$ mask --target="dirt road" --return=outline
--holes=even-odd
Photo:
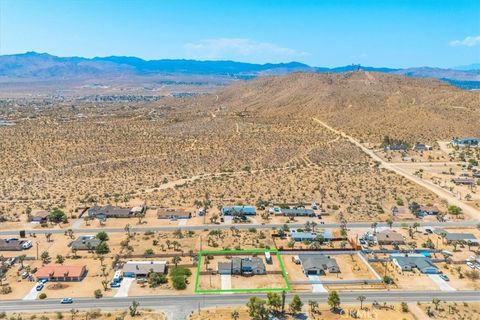
[[[375,161],[379,162],[381,167],[382,167],[403,176],[411,181],[416,183],[421,186],[438,195],[438,196],[447,200],[450,205],[454,205],[462,208],[463,212],[476,220],[480,220],[480,211],[469,205],[459,200],[453,196],[446,190],[435,184],[429,181],[424,180],[406,171],[397,164],[386,162],[372,151],[364,146],[355,139],[345,133],[330,126],[324,122],[314,117],[313,120],[333,132],[342,136],[358,147]]]

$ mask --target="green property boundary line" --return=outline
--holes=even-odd
[[[291,291],[291,287],[282,261],[278,250],[274,249],[252,249],[248,250],[213,250],[201,251],[199,252],[195,285],[195,293],[201,293],[199,294],[210,293],[224,293],[229,292],[233,293],[262,292]],[[266,252],[274,253],[277,257],[282,272],[282,276],[285,281],[286,286],[278,288],[271,288],[239,289],[209,289],[207,290],[198,288],[202,260],[202,256],[210,254],[217,255],[239,254],[260,253],[264,253]]]

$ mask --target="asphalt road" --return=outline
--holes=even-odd
[[[120,309],[125,311],[134,299],[140,303],[140,308],[150,308],[164,311],[170,319],[180,319],[184,320],[186,316],[199,308],[220,306],[239,305],[245,305],[251,296],[265,297],[265,294],[227,294],[223,295],[203,295],[149,296],[122,298],[103,298],[99,299],[89,298],[80,298],[74,299],[74,304],[61,305],[58,299],[52,299],[29,301],[14,300],[0,301],[0,311],[11,312],[21,311],[26,312],[68,311],[72,309],[87,310],[96,309],[109,310]],[[340,293],[342,303],[358,303],[357,298],[360,294],[366,297],[366,303],[379,302],[403,302],[430,301],[434,298],[438,298],[443,301],[450,301],[467,302],[480,301],[480,293],[476,291],[459,291],[453,292],[431,291],[359,291],[357,292],[344,292]],[[328,293],[298,293],[305,303],[309,300],[315,300],[321,303],[326,303]],[[289,293],[287,297],[287,304],[293,295]]]
[[[231,225],[219,224],[210,224],[194,226],[170,226],[148,227],[131,227],[131,232],[160,231],[174,231],[180,229],[186,231],[193,231],[221,229],[228,230],[233,226],[238,229],[246,229],[254,227],[258,229],[263,229],[280,228],[285,224],[266,224],[235,224]],[[419,222],[420,226],[445,227],[476,227],[480,222],[475,220],[467,220],[469,221],[443,222]],[[72,228],[73,231],[77,233],[96,233],[102,231],[110,233],[124,233],[124,228],[112,228],[106,227],[104,228]],[[27,236],[30,233],[43,234],[48,233],[57,234],[61,234],[65,233],[67,229],[26,229]],[[356,222],[354,223],[348,223],[346,228],[367,228],[371,227],[371,223]],[[340,223],[330,223],[328,224],[318,224],[318,228],[340,228]],[[20,230],[0,230],[0,235],[14,235],[18,236]],[[397,222],[392,225],[395,227],[401,227],[404,225],[412,225],[413,223],[419,221],[409,221],[407,222]],[[291,228],[297,228],[304,227],[306,224],[292,223],[287,225]],[[387,223],[378,223],[377,227],[387,227]],[[314,221],[319,223],[319,220]]]

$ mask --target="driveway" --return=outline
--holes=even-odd
[[[84,218],[79,218],[75,220],[72,225],[72,229],[78,229],[80,228],[82,223],[84,222]]]
[[[439,288],[442,291],[456,291],[456,289],[452,287],[444,280],[440,278],[440,275],[436,274],[432,274],[428,275],[435,283]]]
[[[312,284],[312,292],[315,293],[324,292],[328,292],[323,285],[324,284]],[[309,275],[308,278],[309,280],[313,280],[317,281],[320,280],[320,276],[316,275]]]
[[[227,290],[231,289],[231,275],[223,275],[222,273],[221,278],[221,289],[223,290]]]
[[[131,285],[135,280],[134,278],[130,278],[126,277],[122,279],[121,285],[114,297],[128,297],[128,293]]]
[[[186,226],[187,224],[187,219],[179,219],[178,221],[178,225],[181,226]]]
[[[37,291],[36,289],[37,283],[35,282],[34,281],[32,289],[29,292],[23,299],[24,300],[36,300],[36,299],[38,295],[41,291]]]
[[[233,224],[232,223],[233,217],[231,216],[225,216],[224,219],[224,224],[229,225]]]

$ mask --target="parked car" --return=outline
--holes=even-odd
[[[32,241],[24,241],[26,242],[22,243],[22,249],[28,249],[32,247]]]
[[[471,262],[467,262],[467,264],[466,262],[467,266],[473,269],[475,269],[475,265]]]
[[[41,291],[43,289],[44,285],[43,283],[38,283],[36,287],[36,291]]]
[[[118,282],[112,282],[111,284],[111,288],[120,288],[121,284]]]
[[[44,284],[49,281],[47,280],[49,279],[41,279],[40,278],[39,283]]]
[[[22,279],[26,279],[29,275],[29,273],[25,271],[25,273],[24,271],[21,275]]]
[[[73,299],[71,298],[64,298],[59,302],[62,304],[69,304],[73,303]]]
[[[360,239],[359,242],[361,245],[366,245],[366,241],[362,239]]]
[[[448,276],[444,274],[440,274],[440,278],[444,280],[445,281],[449,281],[449,280]]]

